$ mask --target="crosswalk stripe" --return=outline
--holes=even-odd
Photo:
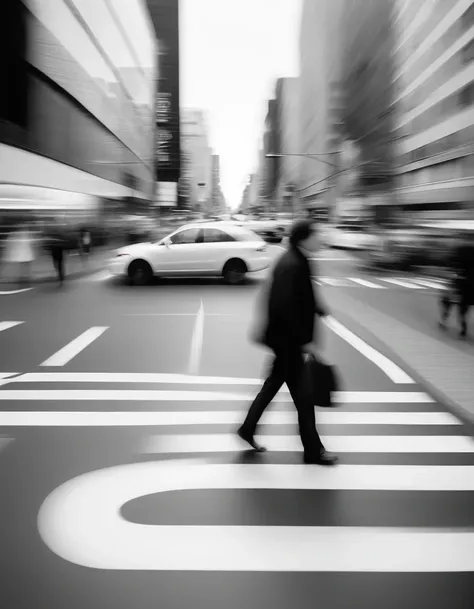
[[[89,401],[93,400],[104,401],[168,401],[173,402],[180,401],[198,402],[209,401],[214,402],[237,401],[250,402],[256,397],[252,394],[238,393],[228,393],[208,391],[199,392],[195,391],[141,390],[98,390],[0,390],[0,401]],[[395,404],[402,403],[432,403],[433,399],[423,392],[381,392],[347,391],[334,394],[334,403],[391,403]],[[276,395],[274,402],[290,402],[291,398],[286,395]]]
[[[4,322],[0,322],[0,332],[4,331],[22,324],[25,322],[19,321],[21,322],[15,321],[2,321]]]
[[[361,285],[361,286],[376,289],[386,289],[386,287],[384,286],[379,285],[364,279],[351,277],[349,279],[355,283]]]
[[[474,440],[467,436],[320,436],[323,442],[328,450],[340,453],[469,453],[474,453]],[[185,435],[171,434],[172,435],[152,436],[145,440],[143,452],[150,454],[172,454],[237,452],[242,450],[243,444],[238,437],[230,434]],[[275,436],[265,435],[264,444],[270,451],[293,452],[300,452],[302,448],[299,436]]]
[[[93,327],[90,328],[65,346],[56,353],[41,364],[41,366],[63,366],[69,362],[107,330],[107,327]]]
[[[396,285],[402,287],[410,289],[416,289],[423,290],[424,288],[415,284],[400,280],[401,279],[395,279],[381,278],[382,281]]]
[[[441,289],[445,289],[446,285],[441,281],[439,281],[420,279],[417,278],[415,281],[420,284],[426,287],[439,290]]]
[[[343,287],[348,285],[347,281],[342,278],[328,277],[320,277],[322,276],[318,277],[318,281],[322,282],[325,285],[327,285],[335,287]]]
[[[245,414],[242,409],[232,411],[175,411],[143,412],[131,411],[127,412],[81,411],[0,411],[0,426],[39,427],[45,426],[58,427],[68,426],[73,427],[89,426],[93,427],[118,426],[189,426],[212,425],[238,425]],[[324,411],[317,414],[317,424],[344,425],[353,425],[357,426],[370,425],[438,426],[462,426],[461,422],[449,413],[403,412],[330,412]],[[264,425],[291,425],[297,423],[297,412],[265,412],[260,423]]]

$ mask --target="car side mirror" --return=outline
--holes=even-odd
[[[166,239],[162,242],[162,246],[163,245],[168,248],[170,247],[172,243],[170,239],[166,238],[168,239]]]

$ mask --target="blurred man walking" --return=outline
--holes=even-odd
[[[299,431],[304,450],[304,459],[306,463],[326,465],[333,465],[338,459],[326,451],[322,443],[316,428],[314,407],[308,389],[304,385],[304,352],[314,353],[315,315],[322,317],[327,314],[315,297],[308,256],[317,249],[317,235],[315,223],[310,220],[302,220],[295,223],[291,230],[288,250],[280,259],[273,270],[270,288],[263,310],[265,319],[262,332],[257,340],[271,349],[275,355],[270,374],[250,408],[245,421],[238,431],[238,435],[256,450],[261,451],[265,449],[257,444],[254,438],[257,425],[263,413],[283,385],[287,384],[298,413]]]

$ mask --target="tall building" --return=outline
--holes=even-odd
[[[219,214],[225,211],[226,206],[225,199],[223,194],[221,185],[220,162],[220,158],[218,154],[213,154],[212,157],[212,211]]]
[[[300,65],[299,124],[299,150],[302,155],[329,155],[321,158],[331,162],[329,153],[334,150],[331,100],[334,89],[338,87],[341,79],[341,55],[345,42],[342,33],[342,21],[344,13],[348,8],[348,3],[343,0],[304,0],[301,21],[299,47]],[[298,188],[300,200],[304,206],[327,208],[328,201],[325,195],[333,169],[329,165],[303,156],[298,162],[298,171],[299,181]]]
[[[473,192],[474,178],[474,0],[406,0],[395,2],[393,20],[396,37],[395,53],[396,71],[394,76],[395,96],[394,103],[395,117],[394,134],[398,163],[396,196],[405,217],[474,217]]]
[[[189,183],[190,200],[192,207],[198,207],[201,211],[210,212],[212,205],[212,150],[209,144],[209,135],[204,113],[201,109],[181,109],[181,145],[188,160],[187,170]]]
[[[178,194],[178,185],[181,175],[180,128],[180,70],[179,41],[179,0],[146,0],[159,44],[159,78],[156,102],[156,159],[157,179],[158,183],[164,183],[161,188],[173,189]]]
[[[275,200],[278,181],[280,159],[277,157],[269,157],[266,155],[277,154],[280,152],[278,117],[277,107],[277,99],[270,99],[268,102],[267,112],[265,120],[265,127],[263,145],[265,157],[264,197],[267,201],[268,205],[273,206]]]
[[[157,43],[148,11],[142,0],[96,0],[92,3],[87,0],[3,0],[0,24],[0,74],[2,86],[0,97],[0,200],[2,208],[56,209],[97,208],[103,200],[133,197],[135,201],[152,199],[154,185],[154,119]]]
[[[299,104],[300,80],[296,78],[282,78],[277,81],[276,91],[277,109],[277,119],[279,135],[279,153],[286,155],[296,155],[294,156],[282,156],[279,161],[278,168],[277,201],[285,208],[290,196],[291,187],[295,186],[299,181],[299,175],[300,157],[296,156],[300,153],[298,132],[299,124]]]

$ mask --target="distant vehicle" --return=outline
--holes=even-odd
[[[270,266],[271,260],[266,243],[255,233],[231,223],[210,222],[205,224],[187,224],[156,243],[140,243],[119,249],[115,257],[110,263],[110,270],[113,275],[128,278],[133,285],[144,285],[150,282],[154,276],[167,277],[183,277],[196,276],[223,277],[228,284],[237,284],[243,281],[247,273],[262,271]]]

